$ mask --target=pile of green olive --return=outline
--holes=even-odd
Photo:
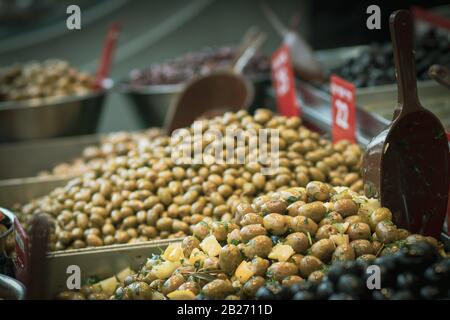
[[[130,151],[137,150],[139,145],[155,138],[162,134],[161,130],[157,128],[152,128],[142,132],[116,132],[108,134],[101,138],[100,143],[96,145],[91,145],[83,149],[81,156],[74,159],[69,162],[61,163],[57,165],[49,171],[43,171],[38,173],[39,176],[79,176],[93,168],[97,168],[113,157],[122,156],[128,154]]]
[[[425,241],[441,249],[441,245],[435,238],[409,234],[407,230],[398,228],[393,224],[391,210],[381,207],[377,200],[364,197],[346,188],[338,187],[334,188],[324,182],[312,181],[307,184],[306,188],[300,187],[291,188],[258,197],[252,203],[242,202],[238,205],[234,219],[229,222],[217,222],[208,217],[191,227],[193,235],[187,237],[180,243],[171,244],[163,254],[151,257],[137,274],[127,276],[112,297],[116,299],[244,299],[254,298],[258,289],[263,286],[289,286],[304,281],[321,281],[330,265],[336,262],[360,259],[370,261],[380,256],[393,254],[406,244]]]
[[[39,99],[53,97],[59,97],[86,94],[93,90],[94,81],[94,77],[86,73],[77,70],[71,66],[66,61],[54,59],[50,59],[40,62],[30,62],[23,64],[19,64],[9,67],[0,69],[0,101],[14,101],[32,99]]]
[[[214,221],[230,222],[234,218],[238,204],[244,201],[250,202],[261,194],[293,187],[304,187],[311,181],[324,181],[336,186],[347,186],[358,193],[363,189],[360,173],[362,151],[359,146],[344,141],[334,144],[301,125],[301,120],[295,117],[291,118],[276,115],[265,109],[258,109],[253,117],[243,110],[207,120],[201,120],[206,132],[214,130],[224,133],[227,128],[242,129],[252,129],[271,128],[279,131],[279,168],[273,175],[265,175],[261,173],[262,166],[256,162],[244,164],[223,164],[219,163],[205,164],[176,164],[172,159],[172,150],[178,146],[176,140],[163,135],[150,139],[123,155],[110,158],[92,167],[90,171],[71,181],[64,187],[58,188],[46,196],[21,207],[18,214],[25,219],[36,213],[46,213],[55,219],[55,231],[51,237],[51,250],[60,250],[145,241],[155,239],[178,238],[191,234],[191,227],[209,216]],[[201,135],[193,144],[201,142],[205,146],[213,142],[205,135]]]

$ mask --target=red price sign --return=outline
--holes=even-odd
[[[272,56],[271,64],[272,76],[272,81],[273,81],[276,94],[278,112],[285,116],[300,116],[300,109],[295,92],[295,85],[294,74],[292,68],[291,57],[288,45],[284,45],[276,51]]]
[[[355,89],[354,85],[337,76],[332,75],[330,79],[332,111],[332,134],[333,144],[341,140],[347,140],[354,143],[356,142],[356,130],[355,120],[356,116],[355,103]]]
[[[29,245],[29,241],[28,236],[19,221],[16,217],[14,220],[15,240],[15,245],[16,257],[15,261],[16,267],[16,275],[19,280],[25,281],[27,274],[28,261]]]

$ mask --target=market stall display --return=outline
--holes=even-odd
[[[413,53],[413,18],[407,9],[394,12],[390,17],[392,42],[314,52],[299,33],[313,30],[300,28],[298,15],[288,28],[265,3],[259,6],[281,38],[284,44],[270,56],[258,51],[266,36],[254,24],[244,35],[240,46],[209,47],[160,63],[136,55],[142,48],[167,49],[168,40],[155,47],[152,43],[176,25],[163,23],[156,33],[135,34],[133,28],[126,31],[133,39],[118,52],[118,62],[124,63],[122,71],[145,61],[149,66],[119,75],[115,90],[131,99],[146,130],[91,135],[96,131],[104,100],[113,83],[108,77],[120,28],[116,22],[110,25],[95,77],[79,70],[59,58],[12,65],[0,69],[0,136],[1,168],[7,168],[0,178],[0,299],[119,300],[390,300],[450,299],[450,240],[443,217],[448,203],[448,132],[450,120],[446,72],[450,62],[449,21],[421,12],[436,29],[416,23],[417,47]],[[378,286],[370,287],[371,269],[379,270]],[[80,54],[75,60],[91,59]],[[54,56],[69,57],[56,52]]]
[[[442,246],[436,239],[410,233],[406,230],[397,228],[392,222],[392,214],[389,209],[381,207],[377,199],[369,199],[344,187],[332,187],[322,182],[312,181],[304,187],[290,188],[260,196],[251,203],[242,201],[237,207],[234,219],[229,222],[215,222],[209,217],[192,226],[193,236],[184,238],[182,243],[171,244],[161,255],[153,255],[137,274],[127,276],[114,294],[114,299],[243,299],[254,298],[261,287],[268,286],[278,290],[282,286],[293,286],[306,281],[316,283],[332,275],[328,273],[329,266],[358,259],[366,262],[401,254],[404,245],[420,242],[430,243],[435,249],[442,251]],[[79,294],[66,293],[59,294],[60,298],[80,298]]]
[[[392,84],[396,82],[395,73],[393,50],[391,42],[384,44],[374,44],[368,47],[367,50],[362,50],[361,54],[354,58],[350,59],[342,65],[331,71],[345,78],[354,83],[356,87],[369,87]],[[415,53],[418,80],[429,80],[428,69],[432,64],[440,64],[446,66],[450,66],[450,38],[448,34],[438,30],[431,29],[416,38]]]
[[[172,150],[182,142],[172,141],[165,135],[141,144],[137,150],[132,150],[128,154],[110,159],[100,166],[44,197],[23,206],[17,213],[25,221],[34,213],[46,212],[56,219],[56,232],[52,239],[52,250],[59,250],[124,243],[154,239],[183,237],[191,232],[189,226],[197,223],[205,216],[211,216],[218,220],[230,221],[235,209],[235,203],[242,197],[252,199],[262,192],[267,192],[294,186],[305,186],[311,180],[329,182],[333,185],[347,186],[356,191],[362,191],[362,181],[359,174],[362,151],[359,146],[343,142],[334,144],[302,126],[299,118],[288,118],[274,115],[271,111],[260,109],[252,117],[244,110],[201,122],[204,126],[205,132],[218,130],[225,135],[226,128],[253,129],[265,128],[280,129],[279,148],[279,168],[275,175],[263,175],[260,171],[262,166],[257,163],[242,165],[230,164],[176,165],[172,159]],[[214,139],[213,135],[199,136],[204,151]]]

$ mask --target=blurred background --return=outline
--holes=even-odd
[[[108,25],[112,22],[118,22],[122,28],[110,77],[117,80],[128,75],[131,70],[141,68],[179,56],[189,51],[198,50],[208,46],[237,45],[245,31],[254,24],[267,34],[267,40],[262,50],[269,55],[280,45],[281,39],[264,15],[257,0],[189,0],[153,0],[149,1],[127,0],[70,1],[42,0],[0,0],[0,67],[12,65],[17,62],[54,58],[65,59],[78,69],[91,73],[95,73]],[[279,1],[267,1],[278,16],[288,25],[295,17],[298,22],[296,29],[316,49],[321,49],[389,41],[387,18],[394,9],[410,7],[412,1],[357,1],[283,0]],[[131,102],[118,93],[112,92],[107,96],[98,131],[133,130],[141,127],[137,114],[131,110]],[[370,31],[365,27],[367,15],[365,11],[369,4],[379,4],[382,14],[382,30]],[[71,4],[80,5],[82,30],[71,30],[66,29],[66,7]],[[413,3],[426,7],[448,4],[448,1],[418,0]]]

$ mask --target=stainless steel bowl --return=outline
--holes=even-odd
[[[0,103],[0,142],[13,142],[38,139],[66,136],[89,134],[95,133],[100,117],[107,90],[104,89],[80,96],[73,96],[57,98],[44,98],[36,102],[24,100],[25,101],[10,101]]]
[[[138,115],[142,125],[145,127],[162,127],[165,121],[168,109],[176,97],[180,94],[186,83],[168,85],[132,86],[128,85],[125,79],[116,86],[117,91],[127,96],[132,102],[135,110]],[[265,106],[267,98],[267,87],[271,85],[270,74],[263,74],[253,77],[249,77],[254,86],[254,100],[249,108],[250,112],[256,108]]]
[[[2,274],[0,274],[0,300],[4,299],[5,300],[24,300],[25,298],[25,288],[23,284],[16,280],[12,278]]]

